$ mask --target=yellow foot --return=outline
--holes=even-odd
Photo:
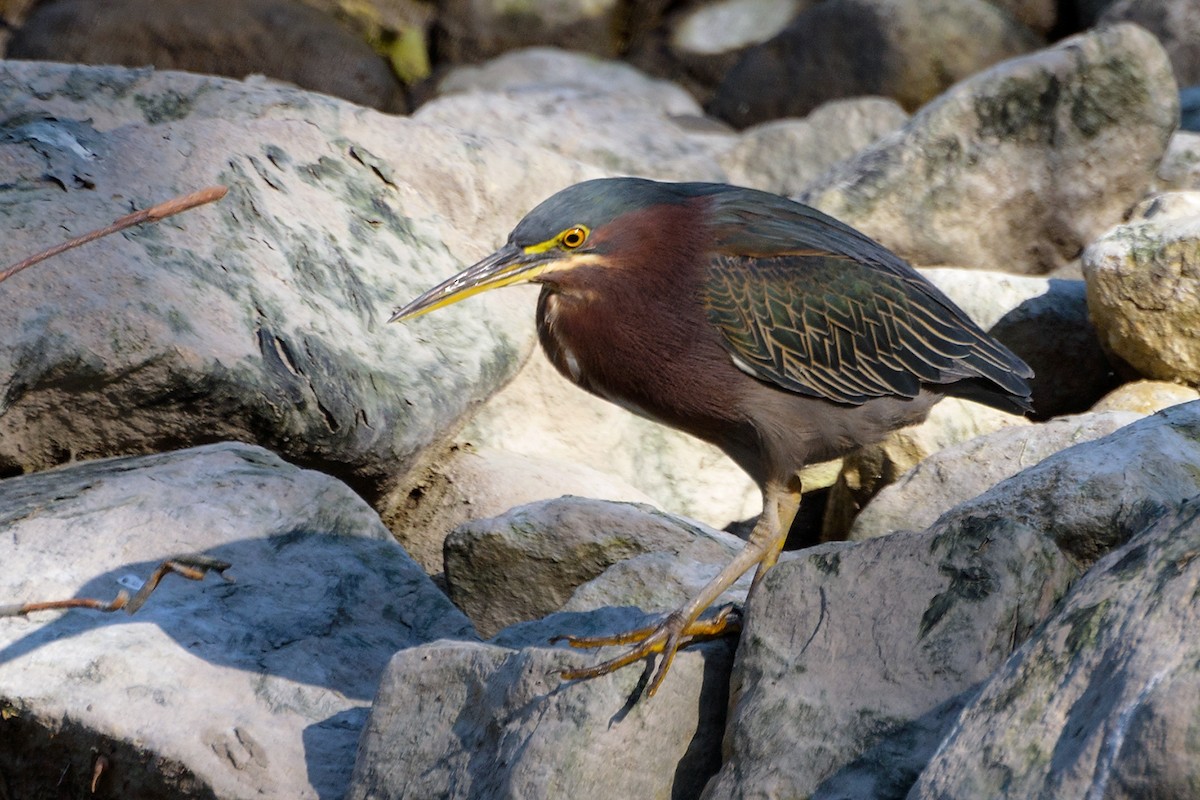
[[[565,670],[560,675],[565,680],[589,679],[610,673],[636,661],[662,652],[663,657],[646,691],[647,696],[653,696],[663,681],[678,649],[694,643],[737,633],[741,631],[741,618],[733,605],[724,607],[710,619],[688,621],[678,612],[671,613],[661,623],[610,636],[580,637],[567,635],[554,637],[551,642],[565,641],[573,647],[586,648],[639,643],[636,647],[612,659],[590,667]]]

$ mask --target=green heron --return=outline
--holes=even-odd
[[[801,502],[800,469],[808,464],[838,457],[924,418],[933,404],[950,394],[1018,413],[1031,410],[1030,367],[981,329],[905,261],[860,232],[812,208],[769,193],[712,183],[668,183],[617,177],[578,183],[546,199],[519,222],[502,248],[398,309],[391,321],[410,319],[488,289],[528,281],[543,285],[536,310],[539,339],[549,359],[566,378],[591,393],[717,445],[756,481],[763,494],[763,511],[741,551],[701,592],[658,624],[611,637],[563,637],[576,647],[635,644],[620,656],[591,667],[563,672],[564,679],[591,678],[661,653],[648,695],[660,686],[679,647],[736,627],[727,613],[700,620],[701,613],[750,568],[757,566],[750,593],[777,559]]]

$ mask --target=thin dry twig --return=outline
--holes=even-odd
[[[228,190],[226,186],[213,186],[201,190],[177,197],[143,210],[121,217],[108,226],[87,233],[27,258],[0,272],[0,283],[28,267],[86,243],[137,225],[155,222],[191,209],[220,199],[226,195]]]
[[[168,559],[158,566],[132,599],[127,592],[121,590],[113,600],[107,602],[91,598],[76,598],[0,606],[0,617],[24,616],[37,611],[77,608],[87,608],[107,613],[125,609],[127,613],[133,614],[141,607],[167,574],[177,574],[190,580],[202,580],[211,570],[229,583],[235,582],[223,573],[232,566],[230,563],[199,554],[189,554]]]

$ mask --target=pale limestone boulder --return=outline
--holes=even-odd
[[[1147,189],[1178,120],[1179,98],[1166,54],[1155,38],[1139,27],[1124,23],[1067,39],[1048,49],[1004,63],[960,82],[920,110],[900,133],[873,145],[825,176],[801,199],[863,230],[917,265],[949,264],[1021,273],[1046,273],[1064,265],[1096,237],[1116,223]]]
[[[941,738],[947,721],[943,707],[989,675],[1050,611],[1076,572],[1049,539],[1024,526],[997,523],[990,526],[966,526],[940,533],[902,534],[855,544],[835,543],[815,547],[769,571],[750,602],[733,674],[724,763],[701,797],[708,799],[817,796],[825,782],[856,778],[854,797],[901,797]]]
[[[0,235],[13,259],[185,191],[220,182],[231,190],[221,202],[66,253],[8,280],[0,294],[0,370],[6,402],[0,414],[0,472],[42,469],[70,459],[155,451],[225,438],[259,442],[302,464],[318,464],[376,502],[438,439],[443,439],[516,369],[533,344],[531,314],[510,295],[485,298],[403,326],[384,324],[395,307],[491,249],[507,235],[513,206],[527,207],[584,175],[581,167],[544,152],[377,113],[314,93],[178,73],[0,62],[0,103],[12,121],[0,146],[0,163],[10,164],[0,197],[6,211]]]
[[[448,533],[464,523],[498,516],[517,506],[572,495],[615,501],[652,504],[653,499],[618,478],[574,461],[558,460],[486,447],[475,447],[465,443],[452,445],[445,453],[431,459],[431,464],[409,488],[404,500],[385,521],[409,554],[432,576],[443,572],[443,544]]]
[[[451,597],[486,638],[516,622],[533,620],[563,608],[572,599],[571,610],[584,610],[605,605],[637,605],[648,611],[670,610],[688,599],[741,549],[741,539],[644,506],[570,497],[518,507],[495,518],[467,523],[449,534],[445,544],[446,579]],[[703,565],[665,579],[662,561],[656,560],[620,570],[605,579],[603,589],[593,586],[579,601],[572,598],[578,587],[598,577],[618,563],[642,554],[665,554],[678,561]]]
[[[1174,383],[1144,380],[1124,384],[1103,397],[1093,408],[1093,412],[1118,411],[1130,411],[1141,414],[1151,414],[1178,404],[1200,399],[1200,390]]]
[[[703,794],[705,798],[780,796],[905,796],[932,755],[947,752],[941,740],[960,732],[956,712],[1050,613],[1072,580],[1113,549],[1134,540],[1124,559],[1125,580],[1148,589],[1157,581],[1138,579],[1142,565],[1172,561],[1134,558],[1140,534],[1158,523],[1174,532],[1173,515],[1200,494],[1200,401],[1171,408],[1098,439],[1063,450],[944,515],[929,530],[852,543],[821,545],[770,571],[749,605],[734,672],[725,764]],[[1052,760],[1023,761],[1022,737],[1013,738],[1020,715],[1002,711],[999,721],[981,712],[971,729],[1012,746],[1010,751],[980,752],[978,735],[956,750],[956,764],[1002,759],[1038,780]],[[1186,597],[1163,601],[1161,613],[1186,622],[1194,587],[1185,554],[1190,542],[1174,554],[1175,569]],[[1117,654],[1090,630],[1078,628],[1069,645],[1098,661]],[[922,795],[936,797],[994,796],[990,783]],[[1151,652],[1168,647],[1181,657],[1176,628],[1167,628]],[[1052,694],[1060,678],[1047,678],[1030,663],[1030,677]],[[1047,709],[1044,722],[1063,726],[1065,709]],[[979,774],[976,765],[946,770],[949,778]],[[1085,715],[1076,726],[1088,740],[1095,734]],[[1049,754],[1045,735],[1036,730],[1030,742]],[[1147,732],[1148,749],[1164,739]],[[1015,690],[995,697],[1016,699]],[[1088,604],[1105,610],[1103,599]],[[1063,796],[1082,796],[1066,787]]]
[[[1059,452],[944,514],[934,527],[940,530],[962,524],[964,520],[997,518],[1031,526],[1054,538],[1061,550],[1084,569],[1190,497],[1200,494],[1200,474],[1194,466],[1200,462],[1200,402],[1191,402],[1168,408],[1128,425],[1099,440],[1079,444]]]
[[[1193,796],[1200,781],[1200,752],[1194,732],[1200,709],[1200,642],[1196,641],[1197,612],[1196,587],[1200,579],[1200,502],[1194,497],[1097,563],[1073,588],[1047,624],[985,683],[979,695],[963,710],[951,732],[908,797],[917,800],[951,797],[1029,797],[1184,798]]]
[[[1088,304],[1104,345],[1142,377],[1200,385],[1200,292],[1200,213],[1195,212],[1196,196],[1190,193],[1178,199],[1165,194],[1140,205],[1129,222],[1117,227],[1091,245],[1084,253],[1083,266],[1088,292]]]
[[[933,524],[941,514],[1066,447],[1105,436],[1151,412],[1114,411],[1098,412],[1057,418],[1039,424],[1005,428],[973,438],[933,453],[873,497],[856,517],[847,538],[859,540],[885,535],[896,530],[922,530]]]
[[[1152,193],[1180,192],[1200,189],[1200,133],[1191,131],[1179,130],[1173,134],[1157,171],[1156,180],[1152,182],[1150,189]]]
[[[700,130],[681,117],[681,102],[674,98],[669,109],[646,98],[643,92],[622,93],[588,83],[576,84],[569,80],[562,84],[550,81],[540,85],[492,91],[444,94],[415,111],[413,119],[422,123],[479,132],[536,149],[554,152],[594,167],[593,178],[605,174],[627,174],[663,180],[723,181],[723,173],[712,152],[715,146],[723,146],[733,134],[710,126]],[[691,107],[694,114],[699,115],[699,106]],[[522,213],[530,206],[519,206]]]
[[[719,764],[732,650],[720,641],[681,652],[659,692],[652,699],[635,702],[644,677],[636,666],[586,682],[563,683],[557,673],[565,667],[586,665],[594,656],[544,648],[515,649],[465,642],[443,642],[399,652],[385,673],[362,738],[348,800],[446,798],[450,800],[520,798],[531,800],[695,797]]]
[[[230,563],[228,584],[213,575],[198,583],[169,575],[135,615],[76,609],[0,619],[0,759],[11,797],[44,797],[75,787],[72,796],[87,797],[98,754],[108,759],[95,795],[128,797],[323,798],[343,795],[353,767],[357,741],[381,672],[394,652],[440,638],[475,639],[470,625],[398,546],[367,503],[333,478],[292,466],[261,448],[240,444],[217,444],[168,454],[82,463],[0,482],[0,605],[88,596],[107,602],[123,588],[136,589],[164,558],[197,553]]]
[[[899,129],[909,117],[893,100],[871,97],[834,101],[824,104],[802,119],[781,119],[754,126],[743,131],[730,149],[720,153],[719,160],[731,183],[789,196],[797,195],[836,162],[852,156],[875,141]]]
[[[651,497],[660,508],[698,520],[713,527],[723,528],[732,521],[754,516],[761,511],[761,493],[747,475],[716,447],[636,415],[583,391],[559,375],[538,348],[515,379],[489,400],[460,435],[460,441],[522,454],[581,464],[611,475]],[[527,313],[533,317],[533,298],[528,298]]]
[[[701,110],[695,99],[677,83],[652,77],[623,62],[551,47],[529,47],[505,53],[482,64],[456,66],[437,81],[438,95],[486,93],[518,93],[567,88],[599,94],[617,95],[627,104],[660,111],[673,116],[698,115]]]

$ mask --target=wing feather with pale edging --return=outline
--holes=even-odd
[[[979,378],[1014,396],[1015,404],[1028,406],[1030,370],[1022,361],[982,331],[950,301],[905,262],[864,235],[808,207],[770,195],[713,196],[715,247],[708,266],[705,303],[709,320],[718,328],[735,364],[743,371],[795,393],[856,405],[878,396],[916,397],[923,384],[935,385]]]

